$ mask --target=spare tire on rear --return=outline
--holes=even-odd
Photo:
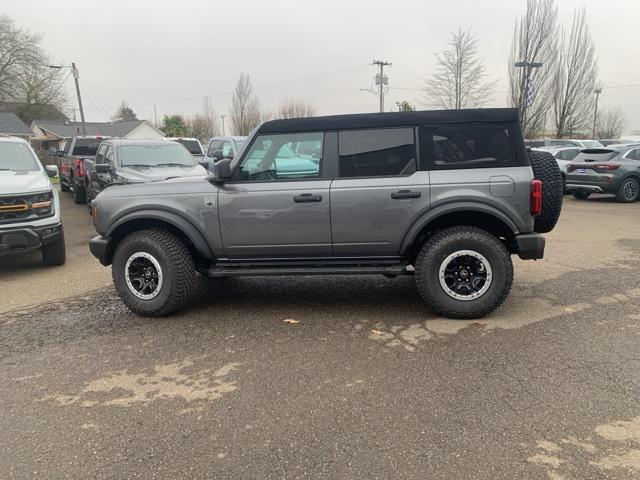
[[[550,153],[541,151],[527,151],[535,179],[541,180],[543,197],[541,213],[535,219],[534,230],[539,233],[546,233],[551,231],[555,226],[559,218],[562,206],[564,185],[562,176],[556,160]]]

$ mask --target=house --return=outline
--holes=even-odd
[[[0,135],[7,135],[20,137],[27,140],[34,135],[31,129],[14,113],[4,112],[0,112]]]
[[[47,120],[35,119],[31,124],[31,129],[34,135],[33,140],[38,150],[48,151],[52,146],[57,150],[63,150],[67,140],[75,136],[82,135],[82,122]],[[164,138],[164,133],[152,124],[146,120],[134,120],[130,121],[102,122],[85,122],[86,135],[93,136],[115,137],[137,139],[157,139]]]

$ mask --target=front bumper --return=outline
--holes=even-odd
[[[543,235],[536,233],[530,233],[528,234],[524,234],[516,235],[515,239],[517,244],[517,252],[520,258],[524,260],[537,259],[542,259],[544,255],[545,243],[545,239]]]
[[[110,238],[98,235],[90,240],[89,244],[89,248],[92,255],[98,259],[102,265],[107,266],[111,263],[110,246]]]
[[[62,234],[62,224],[55,224],[37,227],[27,226],[0,229],[0,256],[36,250],[44,246],[57,240]]]

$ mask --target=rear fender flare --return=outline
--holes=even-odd
[[[518,228],[508,216],[494,207],[476,202],[456,202],[439,206],[425,213],[416,220],[412,225],[405,236],[401,245],[400,255],[404,255],[411,250],[413,244],[425,226],[443,216],[451,213],[460,212],[479,212],[493,216],[504,223],[515,235],[520,233]]]

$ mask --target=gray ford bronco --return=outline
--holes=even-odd
[[[559,216],[562,202],[562,178],[555,159],[549,153],[526,151],[516,109],[477,109],[471,110],[359,114],[269,121],[257,127],[234,158],[217,161],[214,175],[112,187],[101,192],[91,204],[98,236],[90,241],[90,250],[104,266],[112,264],[114,285],[126,305],[139,315],[160,316],[176,312],[187,304],[197,273],[210,277],[270,275],[359,274],[414,275],[420,295],[434,313],[451,318],[479,318],[501,306],[511,288],[513,275],[512,254],[524,259],[542,259],[546,240],[541,234],[552,230]]]

